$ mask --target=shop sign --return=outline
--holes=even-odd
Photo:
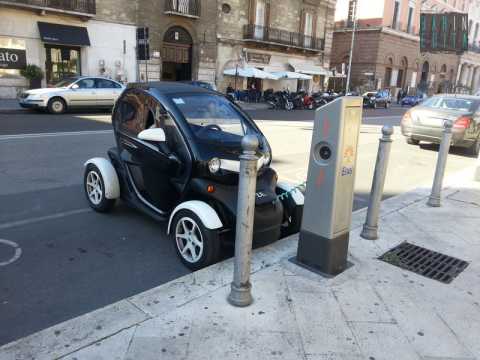
[[[0,48],[0,69],[24,69],[26,66],[26,51],[24,50],[5,48]]]
[[[268,64],[270,63],[271,55],[267,54],[257,53],[248,52],[247,55],[247,62],[251,62],[264,64]]]
[[[437,53],[440,52],[451,52],[460,54],[468,50],[468,14],[458,13],[422,13],[420,20],[420,48],[421,52]]]

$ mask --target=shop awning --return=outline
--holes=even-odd
[[[90,46],[90,42],[88,33],[87,28],[83,27],[65,25],[52,23],[38,22],[38,26],[40,34],[41,40],[45,43],[74,46]]]
[[[294,63],[290,63],[290,65],[294,68],[295,72],[311,75],[330,76],[332,76],[332,72],[326,69],[321,66],[305,63],[306,64]]]
[[[278,80],[278,77],[272,74],[253,67],[237,67],[239,68],[228,69],[224,70],[224,75],[244,77],[248,77],[260,79],[265,79]]]
[[[281,71],[283,72],[272,72],[272,74],[282,79],[290,79],[307,80],[311,80],[313,76],[300,73],[285,71]]]

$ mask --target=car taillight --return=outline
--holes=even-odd
[[[466,116],[462,116],[456,120],[453,126],[454,128],[461,129],[465,129],[469,128],[470,124],[472,120],[470,117]]]
[[[412,123],[412,119],[411,112],[409,111],[407,111],[404,115],[401,122],[403,126],[410,126]]]

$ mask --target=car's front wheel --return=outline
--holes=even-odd
[[[185,266],[191,270],[195,271],[210,265],[218,261],[220,257],[220,243],[218,231],[207,229],[197,215],[189,210],[184,209],[178,212],[175,216],[172,223],[172,234],[175,247],[177,254]]]
[[[62,98],[56,97],[57,98],[52,98],[48,103],[48,111],[53,114],[61,114],[65,112],[67,107],[65,102]]]

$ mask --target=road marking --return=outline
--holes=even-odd
[[[13,256],[9,260],[1,262],[0,261],[0,266],[6,266],[11,264],[19,259],[22,253],[20,246],[16,243],[12,241],[1,239],[0,240],[0,244],[3,244],[9,246],[13,248],[15,252]]]
[[[83,208],[85,209],[80,209],[69,211],[54,214],[45,216],[32,218],[23,220],[16,221],[0,224],[0,230],[15,227],[32,224],[34,223],[51,220],[59,219],[65,217],[91,212],[93,210],[89,208]]]
[[[93,135],[112,134],[114,130],[100,130],[96,131],[83,131],[67,132],[45,133],[22,134],[10,135],[0,135],[0,141],[5,140],[27,139],[34,138],[52,137],[71,136]]]

